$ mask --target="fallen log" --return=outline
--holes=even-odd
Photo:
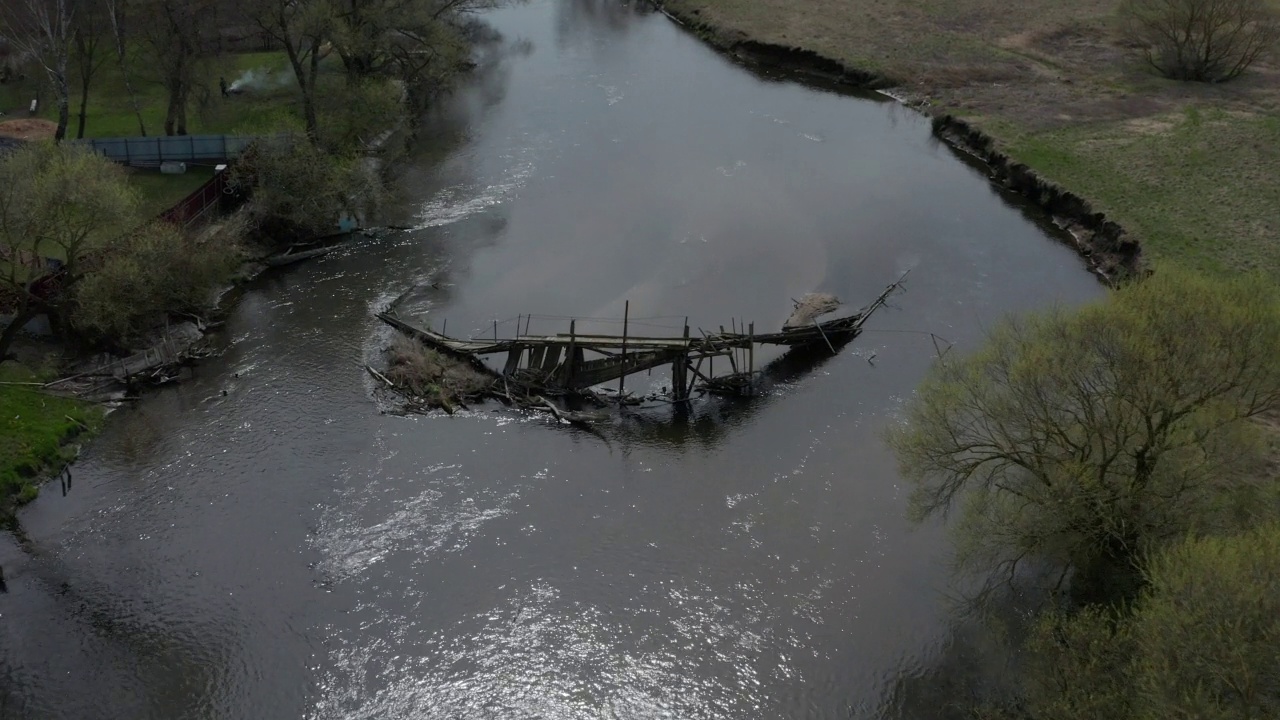
[[[312,258],[328,254],[347,245],[349,243],[343,242],[323,247],[294,253],[291,248],[283,253],[267,257],[262,262],[269,267],[279,267],[288,265]]]

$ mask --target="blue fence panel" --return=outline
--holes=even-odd
[[[187,162],[224,162],[233,159],[252,143],[264,138],[253,136],[203,135],[135,137],[125,138],[98,138],[75,141],[86,145],[103,154],[113,161],[129,165],[139,165],[154,166],[166,161]]]

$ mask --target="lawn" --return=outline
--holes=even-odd
[[[214,167],[208,166],[189,165],[185,174],[163,174],[156,170],[138,169],[129,170],[128,179],[130,184],[140,193],[143,211],[148,218],[157,216],[172,207],[211,179],[214,174]]]
[[[208,63],[188,111],[188,133],[193,134],[247,133],[278,130],[282,127],[297,125],[299,116],[296,87],[283,55],[277,51],[229,55]],[[118,64],[110,60],[104,64],[93,79],[86,109],[85,137],[122,137],[140,135],[138,120],[132,108]],[[0,110],[8,114],[6,119],[24,117],[30,100],[38,95],[42,102],[40,117],[57,121],[57,110],[50,92],[44,85],[42,76],[31,75],[23,82],[12,81],[0,86]],[[135,69],[138,76],[134,83],[148,135],[163,135],[167,96],[163,86]],[[218,85],[220,77],[230,83],[250,71],[266,79],[259,89],[229,98],[222,98]],[[78,125],[79,103],[79,80],[73,77],[69,136],[75,137]],[[142,61],[134,60],[134,67],[142,67]]]
[[[0,364],[0,384],[0,403],[0,520],[10,505],[28,502],[38,494],[37,484],[42,472],[55,469],[70,458],[64,446],[67,440],[85,430],[96,430],[103,417],[98,407],[69,399],[50,396],[39,391],[35,386],[9,383],[33,383],[47,378],[13,362]]]
[[[1258,269],[1280,279],[1280,250],[1275,239],[1280,228],[1280,50],[1235,81],[1215,85],[1169,81],[1155,76],[1120,39],[1116,0],[998,2],[994,0],[666,0],[666,9],[695,25],[714,42],[728,47],[747,39],[811,50],[853,68],[881,73],[907,94],[930,102],[934,111],[956,114],[991,135],[1005,152],[1095,205],[1142,242],[1145,256],[1153,265],[1172,261],[1210,272]]]

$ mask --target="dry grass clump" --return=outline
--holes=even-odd
[[[398,334],[388,349],[388,366],[387,377],[400,391],[434,406],[439,405],[447,408],[459,402],[482,395],[492,388],[493,379],[473,368],[464,361],[452,358],[427,347],[419,341]]]

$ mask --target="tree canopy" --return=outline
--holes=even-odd
[[[124,233],[139,225],[138,201],[118,166],[91,150],[65,144],[37,143],[25,145],[0,157],[0,292],[4,295],[2,304],[12,317],[0,334],[0,358],[4,357],[17,331],[38,313],[58,314],[65,291],[81,280],[88,262]]]
[[[1082,718],[1106,718],[1110,720],[1262,720],[1280,717],[1280,545],[1280,525],[1269,524],[1235,536],[1186,538],[1154,554],[1145,566],[1146,588],[1131,608],[1120,610],[1093,607],[1069,614],[1055,612],[1042,617],[1033,628],[1023,653],[1021,697],[1009,707],[979,716],[1041,720],[1078,720]]]
[[[1011,577],[1022,567],[1048,568],[1083,596],[1130,597],[1140,584],[1137,560],[1143,552],[1191,532],[1238,526],[1243,517],[1269,510],[1271,481],[1261,473],[1268,443],[1253,418],[1280,405],[1280,307],[1272,283],[1253,277],[1207,279],[1164,269],[1151,278],[1116,291],[1108,300],[1071,313],[1058,310],[1000,324],[977,354],[940,360],[905,409],[905,420],[889,434],[905,475],[913,483],[912,508],[917,519],[961,508],[957,531],[959,567],[995,577]]]

